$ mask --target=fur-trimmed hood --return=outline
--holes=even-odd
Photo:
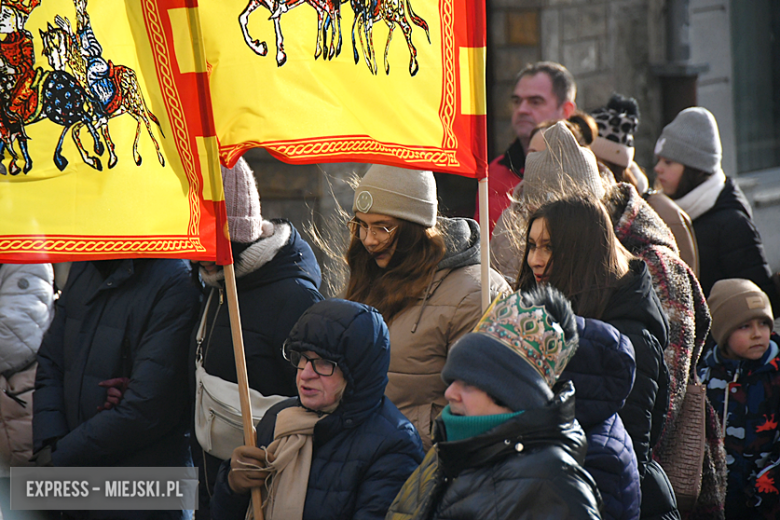
[[[480,228],[476,221],[468,218],[447,218],[439,217],[438,226],[444,236],[446,248],[445,256],[439,264],[437,269],[457,268],[480,263]]]

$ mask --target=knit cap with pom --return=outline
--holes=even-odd
[[[599,134],[591,145],[591,149],[599,160],[613,163],[624,168],[629,168],[635,155],[634,140],[634,134],[637,129],[639,121],[639,109],[635,98],[626,98],[619,94],[613,94],[606,106],[600,108],[591,113],[598,127]]]

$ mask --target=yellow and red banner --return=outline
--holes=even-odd
[[[351,161],[379,163],[479,177],[487,175],[484,67],[485,59],[485,2],[463,0],[129,0],[125,2],[86,0],[0,0],[0,262],[49,262],[147,256],[230,262],[219,162],[231,167],[246,149],[261,146],[288,163],[310,163]]]
[[[199,4],[220,153],[223,163],[231,166],[246,149],[261,146],[282,160],[294,163],[312,163],[349,161],[379,163],[479,177],[486,177],[485,54],[485,3],[478,0],[260,0],[201,0]]]
[[[0,201],[0,262],[47,262],[148,256],[230,261],[225,232],[225,213],[215,134],[208,95],[207,72],[194,2],[50,0],[1,0],[0,5]]]

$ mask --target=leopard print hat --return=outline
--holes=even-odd
[[[634,134],[637,129],[639,121],[639,111],[637,101],[633,98],[627,98],[619,94],[613,94],[606,106],[600,108],[591,113],[597,124],[599,131],[599,135],[590,147],[598,159],[616,164],[625,168],[629,167],[633,160],[635,151],[634,144]]]

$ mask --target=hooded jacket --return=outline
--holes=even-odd
[[[722,279],[741,278],[752,280],[769,296],[776,317],[780,311],[780,297],[771,279],[771,270],[767,262],[759,234],[752,219],[752,211],[748,202],[743,193],[731,178],[727,178],[724,186],[712,208],[692,221],[699,247],[700,261],[700,274],[699,278],[704,294],[708,296],[715,282]]]
[[[641,501],[640,482],[636,457],[631,440],[618,413],[625,403],[634,383],[636,364],[634,358],[634,349],[627,337],[621,334],[613,327],[601,321],[577,317],[579,345],[575,354],[559,377],[561,381],[571,380],[576,390],[575,417],[586,433],[588,444],[584,467],[595,479],[604,503],[601,513],[603,519],[620,520],[638,519]]]
[[[236,280],[249,386],[266,396],[273,395],[296,396],[295,369],[282,357],[282,346],[293,326],[306,309],[323,298],[318,290],[321,282],[321,271],[313,252],[289,221],[280,219],[271,220],[275,234],[260,239],[249,245],[241,244],[244,248],[235,258]],[[201,309],[201,316],[207,311],[206,326],[203,344],[204,368],[210,374],[235,383],[237,379],[229,315],[224,294],[224,273],[219,271],[214,275],[202,275],[208,291],[217,291],[208,308]],[[207,486],[201,485],[199,489],[204,510],[208,505],[208,493],[212,489],[221,460],[202,451],[193,435],[194,461],[204,470]],[[191,396],[195,395],[194,371],[190,374]],[[196,346],[192,343],[190,367],[194,367]]]
[[[293,326],[306,309],[323,298],[318,289],[321,282],[321,271],[313,252],[288,220],[277,219],[272,221],[275,235],[259,239],[237,255],[235,266],[239,306],[242,317],[242,330],[250,387],[265,395],[297,396],[295,384],[295,370],[282,356],[282,346]],[[212,298],[210,308],[200,310],[208,312],[205,337],[203,344],[204,367],[208,373],[235,383],[237,379],[228,311],[224,296],[224,276],[203,278],[208,290],[213,287],[219,291],[219,297]]]
[[[381,519],[403,483],[422,460],[423,452],[419,437],[410,423],[384,395],[390,358],[388,331],[380,314],[374,309],[362,304],[333,299],[314,304],[300,319],[291,332],[288,342],[289,348],[299,351],[312,351],[320,356],[336,362],[343,373],[347,386],[338,408],[315,425],[313,436],[313,453],[303,516],[303,520],[318,520]],[[212,519],[244,519],[250,495],[235,495],[227,482],[229,460],[221,466],[211,504]],[[257,427],[257,446],[267,446],[272,442],[277,413],[288,406],[300,406],[299,398],[294,398],[278,404],[267,413]]]
[[[669,392],[669,406],[666,413],[665,426],[653,448],[653,456],[665,468],[670,468],[677,462],[671,458],[682,420],[680,414],[688,384],[690,371],[695,369],[706,340],[711,321],[708,307],[698,281],[691,268],[677,255],[674,240],[665,224],[629,184],[621,183],[614,188],[607,197],[607,203],[611,206],[616,235],[622,245],[645,262],[651,275],[655,292],[669,321],[669,345],[663,353],[670,377]],[[721,509],[725,494],[725,454],[721,437],[715,430],[708,430],[701,495],[696,508],[711,512],[712,508]],[[714,410],[708,404],[706,412],[714,420]]]
[[[729,459],[726,504],[726,518],[758,518],[775,519],[780,516],[780,494],[777,489],[780,478],[780,429],[778,425],[780,405],[780,336],[772,334],[769,348],[758,361],[725,359],[717,348],[712,349],[705,358],[700,374],[709,398],[719,415],[719,421],[723,424],[724,414],[728,413],[725,430],[725,444]]]
[[[81,466],[187,467],[192,463],[186,432],[188,428],[187,355],[190,334],[197,316],[199,290],[191,278],[189,266],[183,260],[163,259],[127,259],[114,261],[73,263],[51,326],[44,338],[38,354],[38,368],[34,398],[33,438],[36,451],[46,444],[54,445],[51,457],[54,466]],[[106,400],[106,389],[97,385],[100,381],[126,376],[131,380],[119,404],[111,409],[97,411]],[[121,518],[147,518],[142,512],[132,511],[122,513]],[[158,513],[157,518],[180,518],[182,511]],[[87,517],[106,517],[98,512],[89,512]],[[117,518],[114,511],[108,517]]]
[[[47,329],[53,316],[53,272],[51,264],[0,264],[0,477],[9,477],[8,467],[28,465],[32,452],[32,400],[36,369],[36,355],[44,333]]]
[[[527,411],[480,435],[459,441],[447,442],[445,425],[437,418],[437,443],[428,453],[423,463],[406,482],[387,513],[386,520],[450,520],[599,519],[599,492],[593,479],[582,467],[586,452],[585,434],[574,419],[574,388],[569,382],[563,384],[546,407]]]
[[[445,237],[446,253],[420,303],[407,309],[395,316],[389,326],[392,349],[386,394],[419,431],[425,449],[431,446],[431,428],[434,420],[447,403],[443,396],[446,386],[440,376],[450,349],[456,340],[472,330],[482,315],[479,228],[474,220],[462,218],[439,218],[439,225]],[[510,288],[500,274],[490,269],[490,300],[502,293],[510,293]]]

